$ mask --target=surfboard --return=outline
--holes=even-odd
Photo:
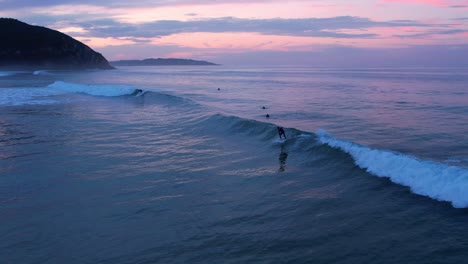
[[[286,138],[287,139],[283,139],[275,138],[277,139],[273,140],[273,143],[278,144],[282,144],[290,140],[304,138],[310,138],[311,136],[312,135],[301,134],[299,135],[298,135]]]
[[[274,143],[279,144],[285,143],[288,139],[289,138],[283,139],[278,139],[280,138],[276,139],[272,142]]]

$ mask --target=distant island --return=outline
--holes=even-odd
[[[38,70],[41,69],[45,70],[49,69],[54,70],[109,69],[114,69],[103,56],[84,44],[63,33],[44,27],[30,25],[15,19],[9,18],[0,18],[0,34],[1,38],[0,45],[0,68],[9,70],[24,69]]]
[[[215,65],[219,65],[217,64],[205,61],[194,60],[190,59],[167,58],[156,58],[158,59],[151,58],[147,58],[149,59],[137,60],[127,60],[111,61],[110,64],[114,66],[163,66],[178,65],[182,66],[187,65],[199,65],[204,66]]]

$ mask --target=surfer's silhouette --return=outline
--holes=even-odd
[[[283,136],[285,140],[286,139],[286,135],[284,130],[283,127],[279,127],[279,125],[277,128],[279,137],[281,138],[279,139],[284,139],[282,138]]]

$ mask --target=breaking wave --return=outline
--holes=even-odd
[[[437,200],[450,202],[456,208],[463,208],[468,207],[468,170],[460,167],[447,165],[431,161],[424,160],[408,155],[392,151],[375,149],[357,144],[349,141],[334,138],[322,130],[317,132],[319,142],[343,151],[351,155],[357,165],[373,175],[389,178],[392,182],[409,187],[413,193],[430,197]]]
[[[393,151],[372,148],[349,141],[335,138],[322,129],[313,134],[292,128],[285,128],[289,140],[279,142],[275,124],[268,123],[232,116],[225,116],[217,114],[206,120],[202,126],[212,129],[227,129],[232,133],[241,133],[274,144],[282,144],[292,147],[291,151],[299,152],[302,157],[311,157],[318,151],[324,150],[315,146],[324,144],[348,154],[353,158],[355,164],[372,175],[388,178],[393,182],[410,188],[413,193],[429,197],[436,200],[450,202],[454,208],[468,208],[468,170],[465,168],[436,162],[422,159],[409,155]],[[336,155],[331,158],[342,158]]]

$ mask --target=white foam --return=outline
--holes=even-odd
[[[49,88],[65,92],[72,93],[83,93],[96,96],[116,96],[129,95],[135,92],[137,90],[131,86],[119,85],[92,85],[82,84],[68,83],[61,81],[57,81],[52,84],[48,86]]]
[[[317,133],[320,142],[348,153],[354,158],[356,164],[360,167],[377,176],[390,178],[391,181],[411,188],[412,192],[421,195],[427,196],[437,200],[451,202],[453,207],[458,208],[468,207],[468,170],[455,166],[451,166],[430,161],[422,160],[415,157],[395,152],[374,149],[344,140],[337,139],[332,137],[324,131],[320,129]]]

